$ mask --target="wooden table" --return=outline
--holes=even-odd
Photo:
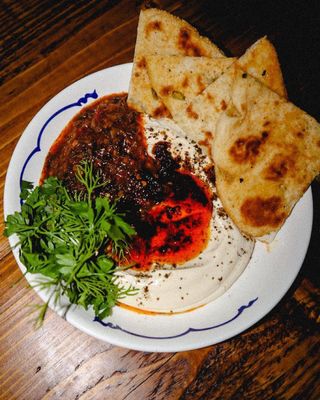
[[[113,346],[90,337],[74,328],[50,310],[43,328],[34,330],[25,304],[37,302],[38,297],[26,284],[15,262],[6,239],[0,237],[0,308],[0,399],[7,399],[193,399],[320,399],[319,342],[319,313],[320,219],[320,188],[318,182],[312,185],[314,200],[314,224],[310,246],[300,273],[293,286],[281,301],[264,319],[242,334],[226,342],[203,349],[179,353],[142,353]],[[27,123],[47,101],[63,88],[89,73],[117,64],[132,61],[139,10],[143,2],[127,0],[118,1],[82,0],[77,1],[1,0],[0,7],[1,56],[0,143],[1,152],[0,163],[1,207],[5,175],[12,152]],[[145,2],[147,6],[158,6],[186,19],[211,38],[228,53],[239,57],[259,36],[268,35],[278,49],[290,100],[320,120],[320,85],[319,44],[320,9],[318,0],[261,1],[160,0]],[[3,227],[3,218],[1,213],[1,231]]]

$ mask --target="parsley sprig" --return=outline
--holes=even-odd
[[[109,315],[116,302],[124,296],[136,293],[135,288],[125,288],[119,285],[115,273],[119,269],[115,260],[120,260],[124,255],[131,238],[135,234],[135,230],[124,220],[122,214],[117,213],[116,204],[111,204],[107,197],[94,197],[95,190],[106,184],[101,181],[100,173],[94,173],[92,162],[83,162],[77,167],[76,176],[83,187],[83,191],[72,193],[66,189],[62,181],[54,177],[50,177],[44,181],[42,185],[33,188],[31,183],[24,181],[22,186],[21,197],[23,201],[21,211],[7,216],[5,223],[6,227],[4,233],[7,237],[17,233],[20,259],[29,273],[42,275],[47,278],[38,283],[40,287],[53,289],[50,299],[40,308],[37,322],[41,324],[43,320],[51,297],[57,302],[62,295],[66,295],[71,303],[80,305],[87,309],[92,305],[96,316],[102,319]]]

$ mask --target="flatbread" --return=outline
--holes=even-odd
[[[180,105],[179,110],[171,109],[169,104],[167,106],[176,123],[191,136],[192,139],[205,146],[205,150],[210,154],[217,120],[219,113],[225,109],[227,105],[228,95],[230,91],[228,84],[222,76],[218,83],[209,85],[204,91],[190,102],[186,102]],[[258,80],[280,95],[286,98],[286,91],[277,54],[273,46],[265,36],[253,44],[237,62],[244,71],[245,74],[249,74],[253,76]]]
[[[187,133],[190,138],[200,143],[209,156],[211,156],[212,143],[214,135],[216,122],[220,112],[226,108],[229,89],[228,84],[222,76],[217,83],[211,84],[197,96],[190,101],[191,96],[183,101],[174,101],[169,97],[163,96],[160,89],[163,83],[163,79],[160,75],[156,73],[156,69],[165,70],[165,66],[167,61],[167,57],[163,56],[159,63],[162,59],[162,66],[150,65],[148,69],[151,79],[152,86],[170,114],[178,125]],[[273,46],[265,36],[253,44],[237,62],[244,69],[244,73],[251,75],[277,93],[286,97],[286,91],[277,54]],[[216,67],[212,67],[217,71],[221,68],[221,58],[216,58],[212,60],[211,64],[217,63]],[[168,76],[167,84],[169,87],[176,78],[172,77],[172,82]],[[155,72],[151,69],[155,67]]]
[[[215,164],[216,182],[217,192],[225,210],[240,230],[251,237],[257,238],[277,232],[291,212],[294,206],[320,171],[320,125],[316,120],[294,105],[249,75],[245,75],[242,69],[234,63],[224,75],[224,91],[220,94],[228,105],[218,118],[213,145],[213,157]]]
[[[217,122],[220,115],[227,108],[230,98],[232,81],[229,76],[227,72],[223,74],[198,95],[193,98],[191,102],[183,101],[183,104],[177,109],[170,108],[170,104],[167,102],[167,107],[169,108],[174,120],[187,134],[189,138],[204,146],[210,157],[210,153]],[[167,100],[163,99],[164,103]]]
[[[147,113],[152,116],[168,116],[169,114],[162,102],[152,93],[150,81],[147,72],[145,55],[169,55],[217,57],[223,57],[223,53],[208,38],[200,36],[196,29],[185,21],[165,11],[157,9],[147,9],[140,12],[134,58],[134,62],[128,96],[128,104],[138,111]]]
[[[152,88],[157,95],[161,97],[161,100],[169,110],[172,116],[182,111],[186,104],[199,94],[223,73],[236,59],[234,58],[218,58],[200,57],[178,56],[166,56],[156,55],[154,56],[146,56],[148,74],[151,82]]]
[[[270,41],[265,36],[257,41],[246,51],[244,55],[239,58],[239,64],[247,73],[251,75],[281,96],[287,97],[287,93],[285,87],[282,73],[276,50]]]

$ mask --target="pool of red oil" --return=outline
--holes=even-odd
[[[206,248],[210,234],[210,222],[212,214],[212,203],[210,200],[210,193],[204,183],[197,177],[186,171],[180,172],[184,181],[188,181],[189,184],[185,185],[185,192],[183,196],[175,196],[175,192],[170,193],[167,198],[152,207],[148,212],[148,223],[154,227],[153,234],[148,237],[137,236],[133,242],[130,253],[129,262],[135,264],[135,268],[141,270],[148,270],[153,263],[169,264],[178,266],[198,256]]]

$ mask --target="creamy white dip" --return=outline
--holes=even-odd
[[[244,270],[250,260],[254,247],[254,242],[243,236],[223,210],[220,200],[215,196],[213,200],[213,212],[210,224],[210,238],[204,251],[197,257],[181,265],[174,267],[170,265],[155,265],[153,270],[143,273],[130,270],[122,271],[117,273],[119,283],[126,287],[130,285],[138,289],[138,294],[121,299],[122,304],[148,311],[167,313],[183,312],[206,304],[220,296],[233,284]],[[184,132],[171,120],[165,119],[157,120],[144,116],[145,133],[148,145],[148,151],[150,156],[153,145],[159,141],[165,141],[171,143],[170,151],[173,156],[179,156],[182,161],[189,160],[192,167],[192,172],[206,183],[215,194],[214,186],[208,179],[204,169],[210,165],[210,161],[201,151],[195,142],[188,140]]]

